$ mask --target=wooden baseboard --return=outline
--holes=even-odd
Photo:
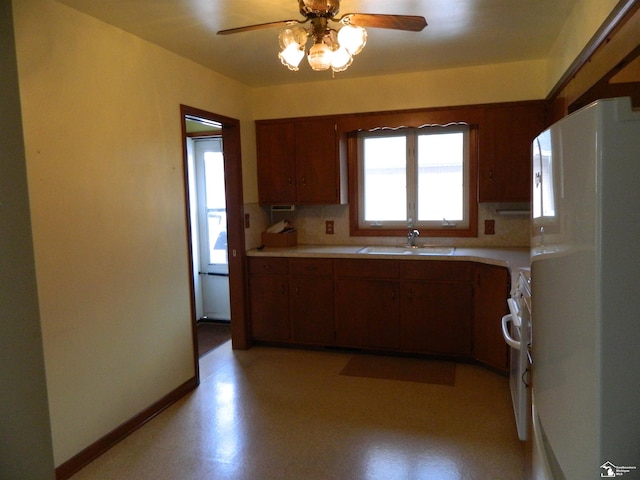
[[[197,387],[198,383],[196,376],[187,381],[115,429],[56,468],[56,480],[66,480],[111,448],[123,439],[139,428]]]

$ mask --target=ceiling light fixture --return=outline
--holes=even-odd
[[[311,18],[311,25],[309,29],[298,26],[289,25],[281,30],[279,34],[280,51],[278,56],[282,63],[291,70],[297,71],[304,55],[308,39],[312,38],[313,42],[307,53],[307,59],[309,64],[314,71],[322,71],[330,69],[334,72],[343,72],[351,65],[354,56],[361,52],[366,43],[367,33],[363,27],[349,25],[347,16],[341,20],[342,25],[338,30],[328,27],[327,18],[321,17]]]
[[[298,0],[299,10],[305,20],[284,20],[250,25],[218,31],[219,36],[273,27],[283,27],[279,34],[280,49],[278,56],[282,64],[296,72],[306,52],[309,64],[314,71],[332,70],[332,72],[343,72],[352,64],[354,56],[361,52],[366,43],[368,33],[362,26],[387,29],[420,32],[428,25],[423,16],[357,13],[349,13],[337,19],[341,0]],[[328,26],[328,21],[340,24],[336,29]],[[306,51],[308,40],[312,38],[311,47]],[[306,28],[299,26],[310,21],[310,26]]]

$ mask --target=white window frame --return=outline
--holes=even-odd
[[[471,128],[465,122],[445,125],[429,126],[418,128],[379,129],[374,131],[364,131],[358,132],[357,147],[358,206],[357,211],[357,228],[368,231],[373,230],[386,231],[404,229],[408,227],[427,230],[432,234],[436,232],[441,232],[446,235],[458,236],[460,231],[469,232],[471,223],[474,219],[471,210],[470,195],[476,190],[471,188]],[[451,133],[463,133],[463,161],[462,218],[448,219],[443,219],[435,221],[419,221],[416,209],[418,193],[417,154],[418,136],[423,135]],[[406,218],[402,220],[391,220],[371,222],[365,220],[364,155],[364,139],[378,136],[405,136],[407,145],[406,158],[407,163],[406,168],[407,179]]]

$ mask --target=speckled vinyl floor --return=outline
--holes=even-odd
[[[72,477],[76,480],[268,480],[272,479],[323,480],[523,480],[524,460],[522,447],[517,437],[509,394],[508,379],[478,366],[457,364],[454,386],[339,375],[352,354],[258,347],[245,351],[232,351],[228,342],[201,360],[201,386]]]

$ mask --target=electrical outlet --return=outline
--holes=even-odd
[[[333,235],[334,233],[334,221],[332,220],[327,220],[325,223],[325,233],[329,235]]]
[[[495,233],[495,220],[491,219],[489,220],[485,220],[484,225],[484,234],[487,235],[494,235]]]
[[[250,215],[249,213],[245,213],[244,217],[245,229],[249,229],[250,227]]]

